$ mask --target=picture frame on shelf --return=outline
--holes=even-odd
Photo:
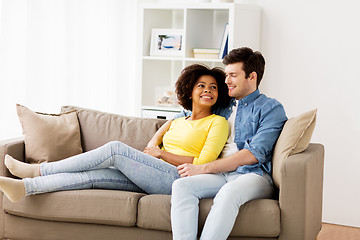
[[[181,29],[165,29],[153,28],[152,31],[150,51],[150,56],[182,56],[184,52],[183,49],[183,30]]]

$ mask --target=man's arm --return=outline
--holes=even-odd
[[[273,104],[264,104],[261,114],[261,119],[259,119],[259,126],[256,133],[250,142],[245,142],[244,148],[237,152],[229,156],[204,165],[194,166],[189,164],[185,164],[178,166],[178,170],[181,177],[209,173],[214,173],[234,171],[240,166],[253,165],[259,163],[263,164],[270,159],[272,150],[286,120],[287,120],[284,109],[280,103],[276,102]]]
[[[191,176],[199,174],[217,173],[224,172],[235,171],[239,166],[256,164],[259,161],[255,157],[248,149],[243,149],[229,156],[224,158],[220,158],[212,162],[206,164],[200,165],[195,165],[186,163],[178,166],[178,171],[181,177]]]

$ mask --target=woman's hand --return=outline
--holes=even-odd
[[[143,152],[157,158],[161,158],[161,154],[162,150],[158,147],[160,146],[156,146],[152,147],[146,147],[144,151]]]
[[[181,165],[180,165],[177,167],[178,171],[178,175],[179,173],[180,177],[194,176],[195,175],[207,173],[205,171],[205,166],[206,164],[201,165],[197,165],[186,163]]]

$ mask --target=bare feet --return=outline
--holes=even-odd
[[[4,163],[5,165],[13,175],[22,178],[31,178],[35,177],[40,176],[40,165],[38,164],[30,164],[19,161],[15,159],[9,155],[6,155],[5,158]]]
[[[25,186],[23,180],[21,180],[5,177],[0,176],[0,189],[6,196],[10,201],[15,202],[16,202],[22,199],[26,194],[25,190]]]

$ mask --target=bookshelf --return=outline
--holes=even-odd
[[[174,105],[163,106],[165,105],[158,106],[158,99],[168,91],[174,91],[175,83],[182,69],[187,66],[196,63],[206,64],[210,67],[224,67],[222,63],[222,59],[208,59],[194,58],[193,48],[201,48],[220,49],[224,31],[226,24],[228,24],[228,49],[247,46],[259,51],[260,45],[260,36],[261,10],[259,6],[235,3],[194,3],[182,4],[162,3],[140,4],[140,27],[139,31],[140,39],[140,53],[138,57],[138,66],[140,70],[138,73],[138,82],[141,89],[141,97],[138,104],[143,117],[165,118],[169,119],[182,109],[178,106]],[[153,29],[182,29],[182,34],[181,55],[163,55],[155,56],[150,54],[152,46],[151,41]],[[168,111],[168,114],[157,115]]]

